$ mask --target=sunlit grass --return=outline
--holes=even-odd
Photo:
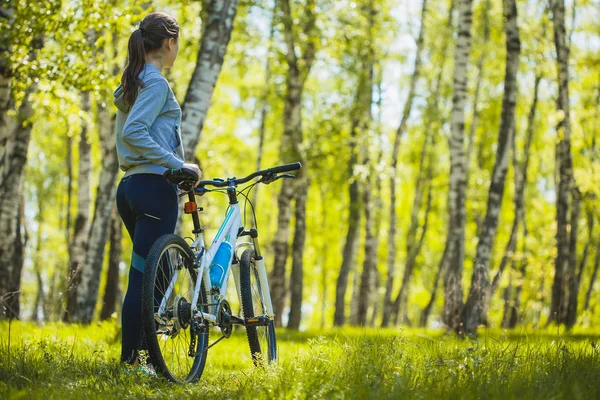
[[[209,351],[207,365],[199,383],[191,385],[174,385],[158,378],[152,378],[135,372],[127,374],[118,361],[120,349],[120,333],[117,323],[93,324],[87,327],[57,323],[40,326],[24,323],[5,323],[0,323],[0,398],[324,398],[519,398],[541,398],[589,399],[600,398],[600,336],[592,331],[581,331],[568,335],[557,330],[539,331],[518,330],[513,332],[495,331],[483,332],[477,340],[458,340],[439,331],[350,329],[309,332],[292,332],[280,330],[278,336],[280,363],[265,369],[253,367],[244,332],[240,330]],[[211,342],[219,336],[213,332]]]

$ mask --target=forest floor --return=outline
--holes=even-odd
[[[209,351],[207,364],[201,379],[197,384],[176,385],[138,373],[126,373],[118,361],[120,346],[120,334],[116,323],[99,323],[84,327],[53,323],[39,326],[32,323],[2,322],[0,326],[0,398],[65,399],[178,398],[346,398],[491,399],[585,399],[600,398],[600,332],[584,331],[567,334],[561,331],[535,331],[522,329],[514,331],[491,330],[483,332],[477,340],[460,340],[439,331],[350,329],[303,332],[278,331],[280,363],[264,368],[253,368],[244,331],[236,331],[229,340],[223,341]]]

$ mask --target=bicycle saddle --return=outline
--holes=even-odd
[[[198,175],[193,170],[186,168],[180,168],[178,169],[167,169],[163,174],[163,176],[168,183],[173,184],[179,185],[180,189],[187,192],[193,189],[195,183],[198,179]]]

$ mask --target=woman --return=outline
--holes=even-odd
[[[121,361],[132,364],[137,361],[139,350],[143,349],[141,322],[141,298],[142,282],[145,260],[152,245],[161,235],[174,232],[178,213],[178,201],[177,188],[169,184],[161,176],[165,169],[186,167],[195,171],[200,179],[201,172],[197,164],[185,164],[180,132],[181,120],[181,109],[167,81],[161,73],[163,68],[171,68],[178,54],[179,27],[175,19],[163,13],[155,12],[145,17],[129,39],[127,65],[122,76],[121,83],[115,92],[114,102],[117,107],[116,138],[119,165],[125,173],[118,187],[116,199],[118,211],[133,242],[128,288],[122,308],[122,346]]]

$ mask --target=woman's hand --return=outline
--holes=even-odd
[[[193,170],[198,176],[198,178],[195,183],[194,187],[197,187],[203,175],[202,172],[197,164],[188,163],[184,163],[183,168],[187,168]]]

